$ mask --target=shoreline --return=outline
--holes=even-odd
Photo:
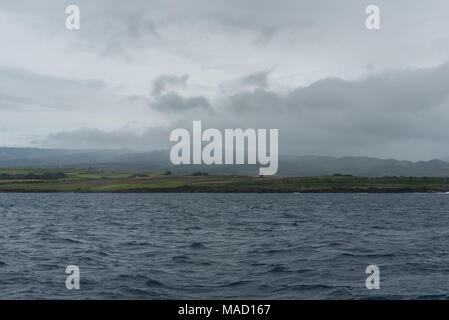
[[[300,191],[278,190],[256,190],[252,191],[248,190],[243,191],[235,190],[205,190],[201,189],[195,190],[181,190],[167,188],[169,189],[152,189],[130,190],[102,191],[72,191],[50,190],[32,190],[18,189],[0,190],[0,193],[60,193],[89,194],[139,194],[148,193],[187,194],[198,193],[209,194],[225,194],[229,193],[238,194],[449,194],[449,190],[421,190],[399,189],[387,189],[365,190],[350,189],[332,190],[321,189],[315,190],[304,190]]]
[[[60,193],[64,192],[75,193],[317,193],[445,193],[449,192],[449,177],[365,177],[337,174],[325,176],[299,177],[285,176],[247,176],[225,175],[212,175],[202,172],[186,175],[166,173],[130,171],[112,171],[93,169],[45,168],[18,168],[16,169],[0,169],[0,193]]]

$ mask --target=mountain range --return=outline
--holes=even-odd
[[[0,148],[0,168],[64,167],[83,168],[91,167],[99,169],[150,171],[169,172],[187,174],[200,171],[212,174],[245,175],[258,175],[259,165],[185,165],[175,166],[170,163],[168,150],[162,150],[150,152],[134,152],[127,150],[81,150],[59,149],[19,148]],[[381,159],[370,157],[347,156],[343,157],[315,156],[281,156],[279,158],[279,166],[278,175],[293,176],[314,176],[340,174],[371,177],[390,176],[427,176],[431,177],[440,176],[449,177],[449,159],[411,162],[413,161],[401,161],[393,159]]]

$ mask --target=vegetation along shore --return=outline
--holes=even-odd
[[[153,172],[108,171],[94,169],[28,168],[20,169],[0,169],[0,192],[62,192],[101,193],[108,192],[127,193],[182,192],[227,193],[355,193],[424,193],[449,192],[449,177],[362,177],[338,174],[326,176],[306,177],[289,177],[271,176],[263,177],[220,175],[211,175],[201,172],[195,172],[190,175],[175,175],[170,172],[159,173]]]

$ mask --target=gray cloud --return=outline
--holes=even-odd
[[[161,112],[182,112],[197,109],[202,109],[205,111],[211,112],[212,108],[207,98],[202,96],[184,97],[175,92],[175,88],[187,88],[187,81],[189,77],[188,75],[179,76],[169,75],[160,75],[154,82],[152,89],[152,94],[153,100],[148,102],[151,107]]]
[[[0,128],[5,131],[4,137],[9,137],[5,140],[0,140],[5,145],[28,145],[31,141],[40,140],[50,132],[62,130],[75,130],[80,127],[87,126],[105,130],[110,130],[127,126],[138,128],[152,124],[151,111],[145,101],[133,101],[121,92],[120,88],[110,86],[100,80],[92,79],[72,79],[38,74],[21,68],[17,68],[0,66]]]
[[[103,81],[94,79],[79,80],[56,77],[38,74],[22,69],[9,67],[0,65],[0,110],[7,107],[11,109],[22,109],[26,110],[31,109],[70,109],[82,107],[94,107],[99,102],[103,103],[112,101],[113,92]]]
[[[244,86],[254,86],[260,88],[266,88],[268,83],[268,76],[270,72],[266,71],[261,71],[263,72],[259,72],[252,74],[248,75],[239,79],[238,83]]]
[[[187,85],[188,75],[179,76],[179,77],[172,75],[161,75],[154,81],[152,91],[152,95],[156,97],[160,96],[167,88],[178,88],[180,87],[185,88]]]
[[[448,48],[444,41],[448,39],[446,18],[442,12],[447,12],[449,5],[446,0],[435,0],[424,3],[418,0],[397,1],[377,0],[376,4],[382,8],[382,23],[385,30],[381,37],[367,33],[363,25],[365,16],[364,9],[372,1],[364,0],[348,0],[343,3],[329,0],[287,0],[280,3],[271,0],[223,1],[194,0],[188,2],[180,0],[162,1],[134,0],[132,6],[120,0],[77,0],[82,12],[82,30],[70,37],[74,45],[82,44],[103,54],[112,55],[125,55],[131,51],[160,48],[178,51],[180,55],[191,54],[192,48],[187,45],[189,40],[192,45],[205,44],[197,48],[201,51],[209,49],[214,52],[214,38],[221,42],[226,40],[225,47],[241,44],[242,37],[253,44],[260,45],[270,52],[269,43],[275,52],[281,48],[290,50],[292,54],[324,54],[330,59],[336,54],[348,61],[362,60],[365,65],[375,63],[385,59],[406,60],[413,56],[424,58],[433,45],[443,50]],[[37,28],[44,28],[46,32],[67,34],[61,19],[65,7],[73,2],[69,0],[58,1],[50,0],[33,1],[25,0],[3,0],[0,11],[16,14],[23,23],[31,23]],[[404,46],[415,51],[408,50],[410,57],[404,57],[402,52],[407,50]],[[389,47],[389,52],[384,54],[379,47]],[[353,49],[357,49],[358,57],[353,56]],[[416,41],[417,35],[423,41]]]
[[[337,79],[325,79],[304,87],[300,87],[285,94],[259,89],[223,97],[213,104],[214,113],[197,114],[188,112],[189,108],[175,98],[167,99],[167,104],[181,115],[157,135],[164,144],[168,140],[168,131],[178,127],[191,128],[192,120],[202,120],[204,128],[210,127],[221,128],[278,128],[280,132],[280,152],[284,154],[355,155],[417,159],[429,159],[446,155],[449,146],[447,142],[449,114],[449,88],[445,85],[449,79],[449,64],[435,68],[414,70],[399,70],[352,81]],[[110,135],[104,134],[105,139],[119,141],[117,132]]]
[[[118,11],[114,8],[105,5],[108,9],[102,14],[102,18],[98,19],[98,12],[91,12],[87,11],[83,23],[83,31],[88,28],[89,32],[82,32],[78,34],[79,41],[96,50],[103,55],[121,55],[130,51],[143,49],[150,46],[160,46],[162,41],[152,17],[145,11],[137,10],[129,10],[130,6],[122,11]]]
[[[252,73],[222,82],[219,87],[221,94],[225,96],[233,96],[234,99],[239,100],[237,99],[245,100],[248,93],[254,90],[258,90],[257,92],[261,93],[268,89],[269,85],[269,79],[270,71],[261,71]]]
[[[151,103],[151,107],[158,111],[165,112],[179,112],[188,111],[194,109],[202,109],[209,112],[212,111],[211,106],[209,102],[206,98],[201,96],[189,97],[186,98],[174,93],[163,95],[158,97],[157,100]]]
[[[203,120],[205,126],[222,128],[229,127],[280,128],[282,153],[380,156],[415,159],[437,157],[447,151],[448,91],[449,34],[448,2],[444,0],[425,2],[417,0],[375,1],[381,7],[381,31],[370,32],[364,26],[366,0],[330,1],[287,0],[279,2],[268,0],[228,1],[134,0],[132,6],[118,0],[80,0],[75,3],[81,7],[81,31],[70,31],[65,28],[65,7],[73,2],[69,0],[56,1],[4,0],[0,5],[0,37],[3,42],[0,59],[0,125],[2,145],[26,145],[27,141],[38,140],[68,147],[88,139],[90,144],[126,147],[135,139],[142,148],[147,145],[143,137],[149,128],[160,127],[157,131],[190,126],[192,120]],[[165,133],[156,136],[166,142]]]

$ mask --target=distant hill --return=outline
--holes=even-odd
[[[59,166],[63,167],[74,166],[76,167],[83,166],[105,162],[109,162],[116,157],[124,153],[124,151],[99,150],[97,151],[77,150],[63,149],[50,149],[28,148],[0,148],[0,167],[4,168],[23,167],[38,167],[42,166],[47,167],[55,167]]]
[[[0,161],[9,161],[31,159],[35,159],[45,157],[55,157],[66,154],[74,153],[75,151],[71,150],[59,149],[50,149],[28,148],[0,148]]]
[[[293,156],[289,157],[281,158],[279,168],[279,174],[304,176],[302,175],[318,175],[347,174],[359,176],[375,177],[390,176],[449,176],[449,163],[441,160],[420,161],[416,162],[408,161],[400,161],[392,159],[382,159],[367,157],[357,157],[349,156],[340,158],[319,156],[307,156],[297,157]]]
[[[143,153],[139,153],[120,150],[79,150],[57,149],[19,148],[0,148],[0,168],[29,167],[94,167],[100,169],[125,170],[160,171],[170,170],[175,173],[189,174],[200,170],[212,174],[247,175],[258,175],[259,165],[188,165],[174,166],[170,163],[168,150],[163,150]],[[337,158],[324,156],[280,156],[278,175],[295,176],[312,176],[342,174],[373,177],[390,176],[426,176],[433,177],[438,176],[449,177],[449,162],[438,160],[411,162],[413,161],[400,161],[392,159],[382,159],[367,157],[356,157],[350,156]]]

